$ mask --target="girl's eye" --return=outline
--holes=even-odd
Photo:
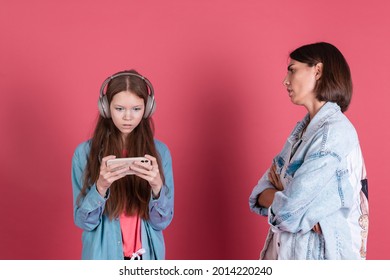
[[[120,107],[117,107],[114,109],[120,112],[124,110],[124,109]]]
[[[135,111],[140,111],[141,109],[141,107],[136,107],[132,109]]]

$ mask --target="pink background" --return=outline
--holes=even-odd
[[[390,147],[389,143],[390,97],[388,87],[390,58],[389,1],[352,1],[329,0],[321,2],[309,0],[293,1],[194,1],[145,1],[114,0],[62,1],[40,0],[35,1],[1,0],[0,19],[0,121],[1,133],[0,259],[80,259],[81,232],[73,223],[70,172],[72,155],[76,145],[90,137],[96,120],[98,92],[102,81],[112,73],[133,67],[150,79],[156,91],[157,109],[155,116],[156,136],[170,147],[173,158],[175,182],[175,214],[173,222],[165,232],[168,259],[257,259],[268,227],[265,219],[250,212],[247,202],[250,192],[283,144],[295,124],[305,113],[304,108],[292,105],[282,84],[289,52],[300,45],[320,41],[332,42],[343,52],[350,64],[354,82],[354,96],[348,115],[359,133],[368,171],[370,192],[370,228],[368,250],[368,259],[390,259],[390,245],[388,241],[390,184],[388,179]]]

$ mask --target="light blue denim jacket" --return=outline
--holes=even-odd
[[[263,249],[259,258],[264,259],[268,250],[277,250],[277,259],[364,259],[366,255],[366,248],[368,229],[368,192],[365,168],[357,134],[353,126],[336,103],[327,102],[314,117],[302,135],[302,131],[309,121],[308,114],[302,121],[298,123],[289,137],[282,151],[273,159],[284,187],[283,191],[276,192],[273,202],[269,209],[261,207],[257,202],[259,194],[269,188],[274,188],[268,179],[269,170],[265,173],[254,188],[249,199],[250,210],[258,214],[267,216],[270,229]],[[315,233],[312,229],[319,222],[322,233]]]
[[[83,230],[82,237],[82,259],[116,259],[124,260],[122,238],[119,219],[110,220],[103,212],[107,198],[103,198],[97,191],[95,183],[88,190],[86,196],[81,199],[78,206],[77,199],[83,186],[84,176],[84,172],[90,150],[90,140],[80,144],[75,150],[72,161],[72,180],[74,212],[74,218],[75,224]],[[171,156],[169,150],[165,144],[157,140],[154,140],[157,150],[161,157],[165,179],[165,183],[161,190],[160,197],[157,199],[150,198],[149,206],[150,216],[149,220],[142,220],[141,227],[141,239],[142,245],[146,252],[141,257],[146,260],[155,259],[165,259],[165,245],[162,231],[169,225],[173,217],[174,203],[174,187]]]

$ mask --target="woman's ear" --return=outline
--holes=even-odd
[[[323,63],[320,62],[316,64],[315,67],[316,74],[315,75],[316,80],[319,80],[321,78],[323,69]]]

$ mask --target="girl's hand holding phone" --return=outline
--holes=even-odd
[[[99,177],[96,183],[96,186],[98,191],[100,195],[105,196],[108,189],[114,181],[115,181],[126,176],[126,173],[129,169],[129,167],[125,165],[121,164],[115,164],[107,166],[107,161],[111,159],[115,159],[117,157],[113,155],[110,155],[103,158],[102,161],[100,168],[100,172]]]
[[[153,195],[155,198],[159,197],[160,191],[163,185],[161,176],[157,162],[156,158],[150,155],[145,155],[145,158],[149,159],[151,163],[141,162],[134,162],[130,167],[130,169],[135,172],[134,173],[135,175],[148,181],[152,189]]]

